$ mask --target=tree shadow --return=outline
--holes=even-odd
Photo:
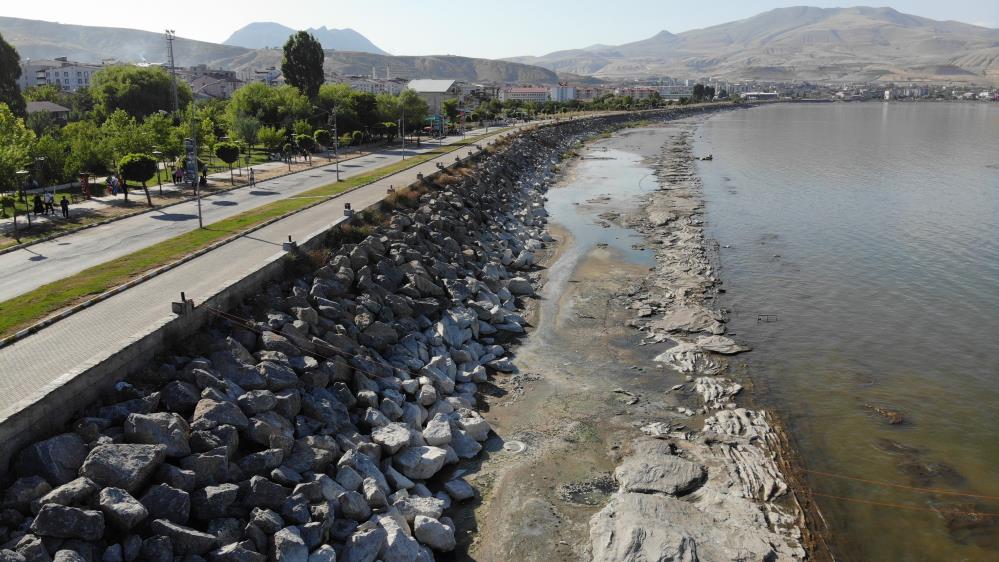
[[[272,191],[254,190],[249,192],[251,195],[260,196],[265,196],[278,195],[278,192]]]
[[[196,219],[199,217],[193,214],[175,213],[162,213],[158,214],[155,214],[151,217],[156,220],[161,220],[166,221],[177,222],[191,220]]]
[[[234,201],[212,201],[213,206],[214,205],[221,206],[234,206],[238,205],[238,203]]]

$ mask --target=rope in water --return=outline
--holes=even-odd
[[[856,481],[871,484],[909,490],[924,493],[959,496],[999,501],[999,497],[995,496],[976,494],[946,490],[931,488],[916,487],[882,481],[866,479],[838,474],[806,469],[802,469],[804,472],[828,477]]]
[[[883,507],[890,507],[915,511],[933,512],[938,514],[965,515],[977,517],[999,517],[999,513],[993,513],[969,511],[940,509],[934,508],[887,502],[881,502],[828,494],[824,494],[815,492],[811,492],[811,496],[835,499],[850,502]]]

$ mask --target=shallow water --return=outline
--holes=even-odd
[[[727,290],[722,303],[732,309],[730,330],[756,350],[747,356],[757,388],[754,397],[785,417],[807,469],[838,475],[807,475],[815,493],[843,498],[816,497],[835,537],[834,551],[845,560],[999,560],[999,517],[972,517],[943,513],[950,511],[999,513],[999,175],[999,106],[979,104],[863,104],[776,105],[716,115],[700,127],[694,154],[713,154],[715,160],[698,165],[704,182],[709,236],[721,243],[721,277]],[[870,407],[892,408],[902,413],[905,423],[891,426]],[[892,483],[906,488],[848,480],[842,476]],[[776,314],[777,322],[757,323],[758,314]],[[942,490],[932,494],[912,487]]]

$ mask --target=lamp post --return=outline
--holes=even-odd
[[[203,228],[203,218],[201,201],[198,162],[198,155],[196,123],[196,117],[194,96],[206,88],[226,81],[224,80],[219,80],[201,86],[192,92],[190,127],[191,129],[191,139],[185,139],[185,145],[188,155],[188,167],[192,180],[192,186],[195,190],[198,214],[199,228]]]
[[[17,214],[16,199],[15,204],[13,208],[13,213],[15,233],[15,238],[18,243],[20,243],[19,233],[17,219]],[[29,172],[26,170],[20,170],[15,173],[19,178],[19,183],[22,187],[22,194],[23,192],[23,186],[27,176]],[[30,227],[30,212],[27,212],[29,223]]]
[[[158,150],[155,150],[151,153],[157,157],[158,164],[163,164],[163,169],[165,172],[165,165],[162,161],[162,152]],[[157,172],[157,177],[159,192],[160,196],[162,196],[162,189],[161,174],[159,170]]]
[[[402,152],[402,160],[405,160],[405,107],[403,104],[401,107],[400,132]]]

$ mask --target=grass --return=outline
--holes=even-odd
[[[333,196],[391,175],[475,143],[483,138],[504,131],[500,130],[438,148],[339,182],[325,185],[299,194],[294,197],[275,201],[196,230],[185,233],[130,254],[106,262],[0,303],[0,337],[6,337],[62,309],[114,288],[148,271],[175,261],[200,249],[272,219],[314,204],[320,199]]]

